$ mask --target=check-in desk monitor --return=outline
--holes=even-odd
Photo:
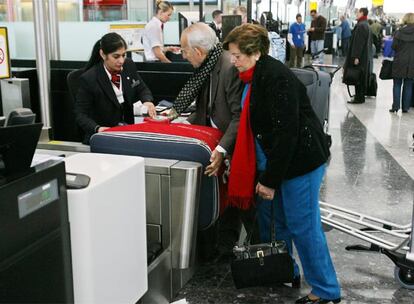
[[[73,295],[68,216],[65,182],[65,167],[63,162],[52,162],[31,169],[18,175],[1,176],[0,181],[0,303],[68,303],[73,302]]]

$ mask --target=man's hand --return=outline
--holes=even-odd
[[[263,185],[259,183],[256,186],[256,194],[257,194],[261,197],[266,200],[273,200],[275,193],[275,189],[270,188]]]
[[[144,102],[143,105],[147,107],[148,111],[148,115],[152,118],[155,118],[157,114],[156,111],[154,104],[151,102]]]
[[[315,28],[311,27],[311,29],[310,27],[308,31],[310,32],[314,32],[315,30]]]
[[[354,60],[354,65],[359,65],[359,60],[360,59],[356,58]]]
[[[205,171],[205,175],[212,176],[217,176],[217,174],[219,170],[223,160],[224,159],[223,154],[216,150],[214,150],[211,155],[210,160],[211,164],[207,166]]]

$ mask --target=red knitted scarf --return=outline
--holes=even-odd
[[[254,187],[256,168],[256,155],[254,138],[250,123],[250,104],[251,84],[253,77],[255,66],[248,70],[240,73],[239,76],[244,83],[249,85],[240,119],[236,143],[231,163],[231,169],[229,178],[228,193],[228,204],[245,210],[250,208],[254,202]]]

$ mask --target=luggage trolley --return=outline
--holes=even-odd
[[[320,206],[322,223],[332,228],[336,229],[367,242],[371,246],[357,245],[346,246],[346,250],[351,251],[358,251],[379,252],[386,255],[395,264],[394,275],[395,280],[403,287],[414,290],[414,248],[411,237],[413,235],[414,219],[414,210],[411,224],[404,225],[400,225],[356,212],[332,205],[324,202],[320,202]]]

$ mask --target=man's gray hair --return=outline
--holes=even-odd
[[[215,46],[218,41],[217,37],[215,33],[211,27],[204,23],[195,23],[190,26],[184,30],[182,34],[186,34],[189,47],[193,48],[198,47],[208,52]]]

